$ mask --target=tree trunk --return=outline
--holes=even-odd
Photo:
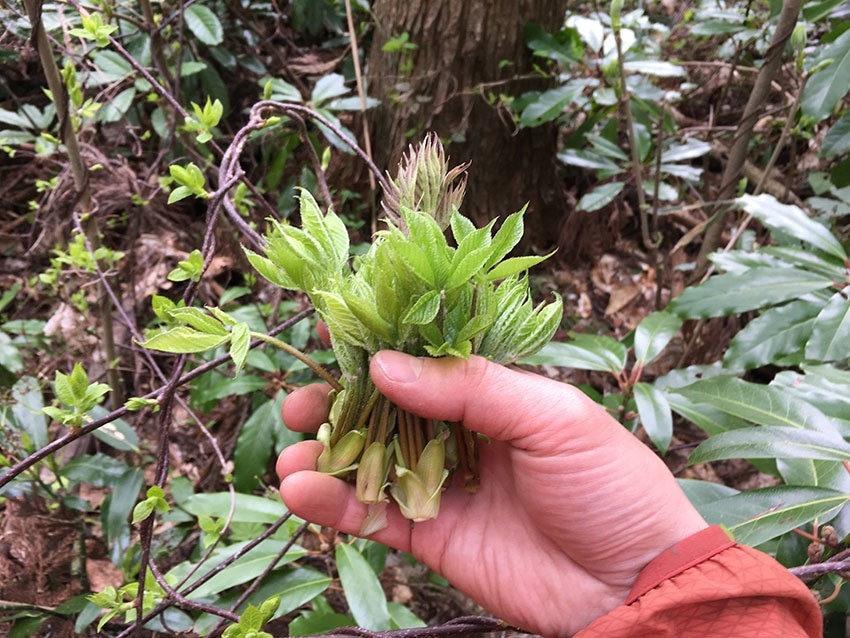
[[[499,95],[516,97],[527,91],[547,88],[546,80],[534,72],[531,53],[523,43],[522,28],[532,21],[553,32],[563,25],[566,0],[466,0],[455,2],[430,2],[426,0],[376,0],[373,6],[376,31],[368,62],[369,94],[380,99],[383,104],[372,113],[372,134],[376,163],[393,174],[400,157],[409,144],[418,142],[427,131],[435,131],[442,139],[453,164],[471,161],[464,213],[480,222],[511,213],[528,203],[527,236],[534,247],[541,251],[554,247],[567,204],[555,165],[557,129],[551,125],[519,130],[505,107],[499,104]],[[411,45],[392,52],[383,50],[388,41],[397,41],[405,32]]]

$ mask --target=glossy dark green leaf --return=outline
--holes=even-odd
[[[258,407],[244,423],[237,439],[234,455],[234,487],[240,492],[249,492],[258,486],[266,473],[267,467],[272,454],[275,430],[283,427],[280,418],[280,412],[285,395],[285,391],[280,391],[274,399],[267,401]]]
[[[692,422],[708,434],[712,435],[729,430],[750,426],[748,422],[725,412],[707,403],[701,403],[695,402],[680,394],[676,394],[671,391],[668,395],[668,403],[673,411]]]
[[[618,181],[601,184],[589,192],[582,196],[577,205],[577,209],[588,212],[593,212],[600,209],[614,201],[621,192],[625,186],[625,182]]]
[[[385,594],[377,577],[367,561],[354,547],[344,543],[337,546],[335,556],[340,579],[350,610],[359,626],[374,631],[386,631],[392,628]]]
[[[186,7],[183,14],[186,25],[196,38],[204,44],[211,46],[221,44],[224,35],[223,28],[220,21],[214,12],[207,7],[199,4],[193,4]]]
[[[698,510],[703,506],[707,504],[740,493],[735,489],[722,484],[713,482],[693,479],[685,479],[677,478],[676,481],[689,500]]]
[[[850,445],[836,435],[787,426],[761,426],[750,428],[738,429],[716,434],[699,445],[690,456],[689,463],[696,464],[723,459],[742,458],[814,459],[838,461],[850,461]]]
[[[833,280],[806,271],[793,268],[754,268],[742,274],[726,274],[713,276],[700,286],[686,289],[670,303],[669,310],[681,316],[691,318],[704,318],[730,315],[752,310],[798,298],[808,293],[830,287],[834,284]]]
[[[824,139],[821,146],[821,154],[827,158],[834,158],[846,155],[850,150],[850,113],[846,113],[832,125]]]
[[[813,406],[801,403],[778,388],[752,383],[731,376],[722,376],[702,380],[688,386],[671,390],[696,402],[708,404],[736,417],[761,425],[776,425],[802,428],[835,434],[835,427],[827,417]]]
[[[748,213],[760,221],[770,229],[783,231],[816,248],[843,260],[847,255],[842,245],[826,226],[811,218],[797,206],[782,204],[774,196],[767,194],[756,195],[744,195],[737,200],[739,205]],[[848,81],[850,81],[850,67],[848,67]]]
[[[542,93],[521,112],[520,119],[520,124],[525,127],[533,127],[552,120],[558,118],[570,104],[581,96],[583,86],[577,83],[568,83]]]
[[[815,319],[810,338],[805,348],[806,358],[815,361],[829,362],[834,361],[841,362],[850,359],[850,301],[842,291],[834,294]]]
[[[833,9],[844,3],[845,0],[814,0],[804,4],[802,11],[803,17],[808,22],[817,22],[831,13]]]
[[[130,514],[139,496],[143,483],[144,476],[141,468],[132,468],[126,470],[113,484],[108,503],[103,506],[102,513],[105,538],[110,545],[119,540],[127,528]]]
[[[302,557],[308,552],[295,544],[279,559],[280,553],[288,541],[273,539],[266,539],[248,551],[237,560],[224,568],[186,596],[191,600],[202,599],[219,593],[232,587],[255,579],[267,569],[270,562],[280,559],[278,563],[282,565]],[[215,549],[212,554],[190,578],[187,584],[191,584],[243,549],[250,540]],[[184,575],[180,569],[175,568],[171,573],[179,578]]]
[[[825,68],[819,70],[810,76],[804,88],[801,101],[801,109],[804,114],[818,121],[825,119],[830,115],[837,104],[847,94],[847,88],[850,84],[850,31],[846,31],[832,42],[820,48],[816,61],[832,60],[831,64]]]
[[[643,428],[652,441],[662,454],[666,453],[673,433],[673,426],[671,410],[664,394],[652,385],[644,382],[638,382],[633,387],[635,401]]]
[[[803,351],[812,331],[815,319],[822,305],[809,301],[798,300],[766,310],[758,317],[749,322],[733,339],[724,355],[724,362],[731,367],[738,367],[747,369],[776,362],[782,356]]]
[[[637,365],[644,365],[657,357],[664,349],[682,325],[682,319],[675,315],[663,311],[653,313],[645,317],[638,325],[635,330],[634,341],[634,351]]]
[[[820,488],[781,486],[748,491],[708,503],[698,509],[707,522],[725,526],[739,543],[755,546],[781,535],[814,520],[827,520],[845,505],[850,497],[842,492]]]

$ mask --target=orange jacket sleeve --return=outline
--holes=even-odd
[[[818,603],[805,585],[769,556],[748,547],[737,545],[716,525],[693,535],[661,554],[641,572],[625,604],[595,621],[577,634],[577,638],[822,638],[822,616]]]

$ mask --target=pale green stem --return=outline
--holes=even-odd
[[[251,332],[251,337],[260,340],[281,350],[294,357],[306,365],[318,376],[330,385],[334,390],[339,391],[343,390],[343,386],[321,366],[299,350],[287,343],[263,333],[255,332]]]

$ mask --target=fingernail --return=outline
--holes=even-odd
[[[387,378],[398,383],[410,383],[419,379],[424,364],[421,359],[395,351],[382,351],[376,355],[375,362]]]

